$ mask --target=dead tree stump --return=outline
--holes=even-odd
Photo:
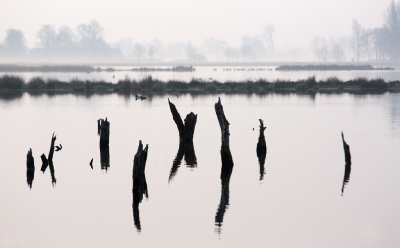
[[[263,155],[265,156],[267,152],[267,150],[265,138],[264,132],[266,128],[267,127],[264,127],[263,121],[260,119],[259,118],[260,124],[260,132],[258,141],[257,146],[257,156],[261,156]]]
[[[34,171],[35,173],[34,159],[32,154],[32,150],[31,147],[27,154],[27,182],[31,190],[32,186],[32,185],[34,178]]]
[[[219,101],[215,105],[215,109],[221,130],[221,152],[220,150],[222,164],[220,177],[221,179],[221,198],[219,206],[216,215],[215,220],[215,224],[218,228],[217,232],[220,232],[223,220],[224,215],[228,205],[229,205],[229,189],[230,179],[234,165],[231,153],[229,146],[229,135],[230,137],[229,128],[229,123],[226,118],[224,114],[223,107],[219,97]]]
[[[342,133],[342,138],[343,146],[345,154],[345,159],[346,163],[351,163],[351,158],[350,149],[349,145],[345,142],[343,132]]]
[[[138,231],[142,230],[141,229],[140,219],[139,212],[139,204],[142,200],[144,194],[148,199],[148,193],[147,184],[145,176],[145,170],[147,158],[148,150],[148,144],[143,150],[143,145],[140,139],[137,152],[134,158],[133,173],[133,187],[132,191],[133,195],[133,205],[132,203],[134,223]]]
[[[256,150],[257,152],[257,156],[259,161],[260,171],[260,180],[264,180],[263,179],[265,173],[265,169],[264,164],[265,166],[265,161],[267,150],[264,132],[266,128],[267,127],[264,127],[263,121],[260,119],[259,118],[260,124],[260,132]]]
[[[55,136],[53,132],[51,143],[51,145],[48,157],[48,161],[51,174],[52,180],[53,187],[56,183],[56,181],[54,168],[53,161],[54,149],[54,145],[56,138],[56,134]]]
[[[193,138],[196,124],[197,120],[197,115],[196,115],[192,112],[187,115],[184,121],[184,125],[179,113],[176,108],[174,104],[169,101],[169,99],[168,98],[169,107],[170,105],[170,110],[173,116],[173,118],[177,126],[179,132],[180,142],[193,142]]]
[[[342,133],[342,139],[345,155],[345,170],[342,187],[341,194],[343,196],[345,186],[349,183],[351,170],[351,158],[350,149],[349,145],[345,142],[343,132]]]
[[[101,119],[97,122],[99,123],[100,120],[100,147],[104,147],[109,145],[110,127],[110,122],[107,121],[107,116],[105,120]]]

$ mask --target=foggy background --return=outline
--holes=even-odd
[[[2,1],[0,29],[0,63],[83,63],[87,62],[110,63],[155,63],[176,62],[205,63],[220,62],[224,63],[281,62],[347,62],[396,63],[400,56],[400,2],[385,0],[368,2],[359,0],[355,1],[243,1],[125,1],[78,1],[72,0],[67,2],[51,1]]]

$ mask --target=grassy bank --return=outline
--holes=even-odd
[[[270,81],[263,79],[253,81],[249,80],[245,81],[228,81],[224,82],[214,81],[207,82],[195,79],[193,79],[189,82],[173,80],[165,81],[154,79],[150,76],[138,81],[127,78],[120,80],[115,84],[100,80],[87,80],[73,79],[69,81],[61,81],[57,79],[44,79],[40,77],[35,77],[26,82],[22,78],[17,76],[3,75],[0,79],[0,92],[21,91],[56,91],[79,92],[129,92],[133,93],[138,92],[149,93],[158,93],[171,91],[175,92],[192,91],[214,92],[218,91],[235,92],[242,92],[289,91],[305,92],[312,91],[316,92],[333,91],[379,90],[400,89],[400,81],[385,82],[383,79],[376,79],[358,78],[347,81],[343,81],[335,77],[331,77],[324,80],[317,81],[314,76],[306,79],[294,81],[286,80],[278,80]]]

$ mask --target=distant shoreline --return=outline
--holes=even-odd
[[[392,91],[400,91],[400,81],[396,81],[386,82],[382,79],[356,78],[352,80],[344,81],[334,77],[324,79],[317,81],[314,76],[308,78],[295,81],[285,80],[279,80],[269,81],[264,79],[239,81],[232,81],[220,82],[215,80],[211,81],[205,81],[197,79],[193,79],[189,82],[174,80],[162,81],[148,76],[140,80],[136,80],[127,78],[120,80],[116,83],[107,82],[103,80],[81,80],[77,78],[66,81],[61,81],[57,79],[44,79],[40,77],[35,77],[26,82],[22,77],[10,75],[4,75],[0,77],[0,92],[4,93],[13,92],[73,92],[77,93],[81,92],[104,93],[118,92],[152,94],[163,94],[167,92],[196,92],[213,93],[217,92],[254,93],[289,91],[302,93],[309,92],[358,92],[368,90],[377,90],[381,92]]]
[[[345,65],[331,64],[313,65],[310,64],[306,65],[283,65],[279,66],[274,70],[283,71],[343,71],[364,70],[394,70],[394,68],[390,67],[377,67],[375,68],[370,65],[350,65],[352,64]]]

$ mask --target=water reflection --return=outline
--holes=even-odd
[[[342,187],[341,191],[342,193],[341,195],[343,196],[345,185],[349,183],[351,170],[351,161],[350,146],[345,142],[343,132],[342,133],[342,138],[343,146],[345,154],[345,170]]]
[[[168,181],[170,182],[174,177],[176,175],[184,155],[185,158],[185,162],[188,168],[193,168],[197,167],[197,159],[195,153],[193,142],[180,142],[178,151],[172,165]]]
[[[110,159],[109,146],[103,146],[105,147],[100,147],[100,155],[101,169],[106,171],[109,169],[110,165]]]
[[[260,181],[263,180],[264,175],[265,173],[265,169],[264,167],[267,150],[264,132],[265,132],[266,127],[264,127],[264,125],[263,120],[259,119],[260,124],[259,128],[259,137],[257,145],[257,149],[256,149],[260,167]]]
[[[134,158],[133,175],[133,186],[132,190],[133,198],[133,203],[132,203],[134,223],[136,227],[139,232],[141,231],[141,225],[139,211],[139,204],[142,202],[144,194],[148,199],[148,192],[146,179],[145,174],[145,169],[147,158],[148,148],[147,144],[144,150],[141,140],[139,144],[138,150]]]
[[[27,154],[27,182],[31,190],[32,186],[32,183],[34,179],[35,166],[34,165],[34,159],[32,153],[32,149],[30,149]]]

